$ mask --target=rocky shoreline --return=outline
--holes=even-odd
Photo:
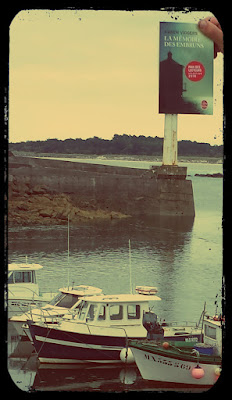
[[[71,195],[50,191],[48,187],[44,185],[39,185],[33,186],[28,183],[21,183],[20,180],[14,179],[9,184],[8,218],[8,226],[10,227],[16,225],[28,226],[37,225],[63,225],[67,224],[68,218],[74,225],[84,221],[99,220],[108,220],[124,218],[129,216],[119,212],[102,210],[98,208],[94,203],[84,202],[79,207],[73,200]]]

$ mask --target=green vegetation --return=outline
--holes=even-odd
[[[115,134],[112,140],[102,139],[98,137],[89,138],[85,140],[81,138],[60,140],[56,139],[48,139],[45,141],[31,141],[16,143],[9,143],[9,151],[17,151],[43,153],[83,154],[92,155],[103,155],[107,154],[128,155],[136,155],[161,156],[163,147],[163,138],[157,137],[150,137],[130,135],[119,135]],[[178,156],[193,156],[216,157],[223,157],[223,146],[212,146],[207,143],[203,143],[193,142],[189,140],[183,140],[178,142]]]

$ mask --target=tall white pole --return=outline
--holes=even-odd
[[[69,272],[69,214],[68,216],[68,290],[69,288],[70,279]]]
[[[178,165],[177,162],[177,114],[165,114],[164,136],[163,147],[163,165]]]
[[[132,278],[131,263],[131,243],[129,238],[129,266],[130,282],[130,292],[132,295]]]

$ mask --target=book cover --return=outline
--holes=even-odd
[[[213,115],[213,73],[214,45],[212,41],[200,32],[197,24],[190,23],[168,22],[160,22],[160,41],[159,64],[159,113],[182,114],[200,114]]]

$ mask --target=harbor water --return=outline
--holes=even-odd
[[[131,218],[98,222],[91,221],[69,226],[69,254],[68,250],[68,229],[67,225],[46,227],[39,226],[29,227],[10,227],[8,234],[8,263],[17,262],[39,263],[45,267],[36,274],[42,292],[54,291],[69,284],[98,286],[106,294],[130,293],[129,247],[129,239],[131,247],[131,266],[132,286],[145,285],[157,287],[161,302],[156,302],[154,310],[160,318],[169,321],[185,321],[198,322],[205,303],[207,312],[213,315],[217,305],[217,313],[222,312],[220,299],[223,275],[222,268],[222,179],[203,176],[195,176],[195,174],[207,174],[222,173],[222,164],[188,163],[187,178],[192,180],[196,215],[194,220],[187,218]],[[111,368],[86,366],[58,369],[51,366],[44,371],[44,366],[38,364],[35,353],[29,358],[31,349],[26,347],[26,343],[19,343],[17,335],[12,326],[8,322],[8,348],[9,362],[8,370],[15,385],[24,390],[38,391],[61,390],[116,392],[139,390],[172,390],[168,388],[157,387],[155,383],[143,381],[136,366]],[[139,168],[148,168],[151,163],[141,161],[97,160],[101,163]],[[215,299],[218,294],[218,301],[215,306]]]

